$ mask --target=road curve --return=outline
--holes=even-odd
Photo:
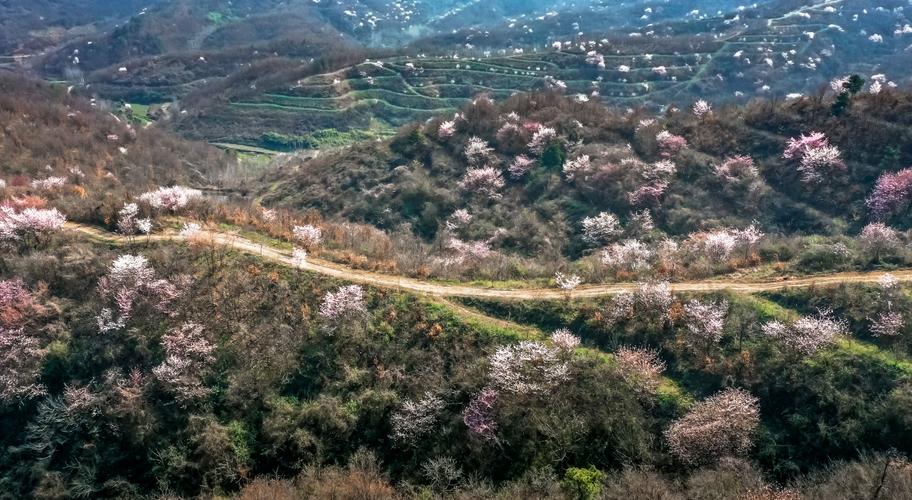
[[[303,263],[296,262],[291,254],[229,233],[205,231],[191,237],[174,234],[155,235],[132,238],[112,233],[93,227],[68,222],[66,228],[95,240],[113,244],[122,244],[130,242],[161,241],[179,242],[192,240],[201,243],[222,246],[241,252],[257,256],[269,261],[354,283],[399,290],[434,297],[453,297],[510,300],[561,300],[569,298],[588,298],[615,295],[633,290],[638,286],[634,283],[622,283],[582,286],[570,293],[556,289],[508,289],[475,287],[467,285],[434,283],[401,276],[388,275],[350,268],[318,259],[309,258]],[[846,272],[766,282],[708,281],[692,281],[673,283],[669,286],[675,292],[703,292],[726,291],[750,294],[792,288],[803,288],[851,283],[876,283],[884,272]],[[900,282],[912,282],[912,270],[901,270],[890,272]]]

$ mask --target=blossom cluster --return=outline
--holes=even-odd
[[[473,398],[463,413],[463,422],[471,433],[487,440],[491,440],[496,438],[497,425],[496,418],[496,406],[499,396],[498,390],[491,388],[485,388]]]
[[[490,366],[489,377],[492,385],[506,392],[521,395],[545,395],[550,390],[569,378],[569,367],[559,354],[559,351],[544,344],[532,341],[523,341],[516,344],[500,347],[489,359]]]
[[[458,184],[459,188],[470,193],[476,193],[491,199],[496,199],[501,197],[500,190],[505,186],[505,181],[501,173],[498,169],[488,166],[478,168],[471,168],[467,170],[463,178]]]
[[[198,190],[182,186],[175,186],[171,187],[161,187],[156,190],[142,194],[139,198],[140,201],[149,204],[152,208],[174,212],[179,211],[187,206],[191,201],[202,197],[202,192]]]
[[[406,400],[401,406],[391,417],[392,432],[391,436],[395,441],[405,444],[412,445],[416,444],[417,440],[431,432],[446,404],[442,398],[435,394],[428,392],[420,400]]]
[[[132,235],[140,233],[145,234],[149,234],[152,229],[152,220],[148,218],[142,218],[138,217],[139,211],[139,206],[135,203],[127,203],[118,213],[118,217],[117,226],[120,233],[126,235]]]
[[[203,397],[209,393],[209,389],[204,386],[202,380],[215,361],[214,353],[215,347],[207,338],[204,327],[196,323],[189,322],[171,330],[162,337],[162,344],[165,354],[165,360],[152,370],[153,375],[169,390],[173,392],[178,401],[185,402]]]
[[[170,304],[179,297],[185,283],[173,283],[166,279],[155,279],[155,271],[144,256],[126,254],[119,257],[110,265],[107,275],[99,281],[99,292],[103,299],[111,302],[112,307],[105,307],[97,317],[100,331],[106,332],[123,328],[139,304],[148,304],[156,311],[171,314]]]
[[[803,316],[791,324],[786,324],[777,320],[764,324],[762,330],[765,335],[778,341],[788,350],[804,355],[810,355],[835,342],[838,337],[847,333],[848,329],[844,322],[833,319],[830,311],[821,311],[815,316]]]
[[[846,167],[841,157],[841,152],[838,147],[831,145],[825,134],[818,132],[813,132],[807,135],[789,139],[782,156],[787,159],[795,159],[799,160],[798,170],[801,175],[802,182],[809,184],[822,182],[828,173],[844,170]]]
[[[624,380],[642,394],[647,395],[654,394],[661,383],[661,376],[666,366],[659,356],[658,351],[644,347],[633,347],[621,346],[614,355],[619,373]]]
[[[664,433],[671,452],[682,462],[692,465],[716,463],[720,458],[741,456],[752,447],[754,433],[759,424],[759,407],[757,398],[740,389],[729,388],[696,404],[688,413],[673,423]]]
[[[684,316],[685,326],[691,337],[700,344],[711,344],[718,343],[721,339],[724,331],[725,321],[730,306],[726,300],[710,303],[705,303],[694,300],[690,300],[684,306]]]
[[[295,240],[302,244],[305,248],[312,249],[320,245],[322,241],[322,232],[320,228],[309,224],[306,224],[302,226],[295,226],[292,231]]]
[[[319,313],[322,318],[330,322],[337,322],[346,318],[357,317],[365,315],[367,311],[364,294],[364,290],[359,285],[349,285],[340,287],[337,291],[328,293],[324,295],[319,309]]]
[[[39,235],[54,232],[62,228],[66,221],[66,217],[55,208],[43,209],[29,207],[17,212],[12,206],[4,205],[0,207],[0,241],[15,241],[26,235]]]
[[[912,198],[912,168],[907,168],[894,173],[890,172],[884,173],[879,177],[872,193],[865,202],[874,217],[881,218],[904,211],[909,205]]]

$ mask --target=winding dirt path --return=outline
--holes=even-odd
[[[68,223],[66,228],[91,239],[111,244],[125,244],[131,242],[186,241],[193,240],[204,244],[217,245],[260,257],[269,261],[354,283],[399,290],[432,297],[453,297],[510,300],[561,300],[569,298],[588,298],[615,295],[632,291],[638,286],[634,283],[621,283],[583,286],[569,293],[556,289],[533,288],[527,289],[506,289],[478,287],[467,285],[437,283],[355,269],[318,259],[309,258],[303,263],[296,262],[290,253],[229,233],[206,231],[190,238],[176,234],[155,235],[130,238],[92,227],[72,223]],[[724,290],[748,294],[779,290],[786,288],[803,288],[851,283],[876,283],[884,272],[844,272],[816,276],[763,282],[715,281],[693,281],[674,283],[670,285],[673,292],[711,292]],[[912,270],[900,270],[891,272],[900,282],[912,282]]]

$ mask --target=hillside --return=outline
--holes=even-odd
[[[12,56],[0,58],[0,499],[475,500],[912,500],[912,29],[908,0],[766,0],[743,6],[733,0],[678,2],[660,0],[150,0],[108,4],[94,0],[0,0],[0,46]]]
[[[631,261],[618,264],[617,271],[673,273],[659,258],[667,237],[679,242],[691,269],[750,265],[750,254],[767,263],[807,259],[809,267],[843,265],[854,258],[830,260],[830,264],[812,264],[829,245],[844,244],[878,219],[906,231],[911,221],[906,207],[883,214],[873,213],[869,202],[880,175],[898,170],[912,160],[909,137],[912,132],[904,110],[912,104],[908,92],[885,90],[875,95],[863,90],[851,97],[847,108],[834,115],[839,95],[832,93],[783,101],[756,101],[746,106],[721,107],[698,116],[690,109],[670,111],[660,118],[641,113],[620,113],[600,104],[549,93],[516,96],[499,105],[481,97],[457,113],[404,129],[392,141],[365,143],[308,159],[279,158],[265,176],[259,199],[268,206],[313,210],[381,228],[401,243],[400,269],[449,276],[463,272],[490,279],[544,276],[569,268],[585,276],[588,281],[605,279],[605,267],[598,263],[606,244]],[[749,227],[768,235],[734,264],[733,242],[720,263],[701,263],[699,241]],[[837,156],[819,166],[820,179],[804,168],[800,158],[784,158],[790,140],[809,136],[813,132],[821,132]],[[638,264],[638,255],[650,262]]]
[[[617,106],[662,109],[671,105],[683,106],[710,95],[715,103],[747,103],[751,98],[815,93],[832,79],[851,73],[867,75],[885,74],[898,85],[908,85],[912,63],[910,21],[897,1],[891,10],[862,2],[834,2],[798,9],[790,2],[777,2],[757,9],[713,17],[676,12],[677,16],[637,29],[617,25],[617,20],[605,19],[600,29],[585,30],[575,21],[536,20],[533,28],[519,24],[487,30],[469,30],[424,38],[393,55],[366,53],[367,61],[346,67],[338,60],[326,65],[328,71],[315,73],[303,65],[287,58],[242,79],[206,84],[183,99],[187,113],[174,127],[189,137],[283,149],[310,143],[310,134],[327,130],[362,130],[377,124],[395,127],[459,108],[481,93],[502,100],[515,93],[545,88],[555,81],[566,86],[566,92]],[[600,11],[587,13],[590,22],[600,16]],[[616,12],[617,19],[630,19],[622,12]],[[565,31],[571,23],[577,30]]]

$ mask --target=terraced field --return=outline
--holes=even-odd
[[[413,57],[398,56],[363,63],[338,71],[315,75],[234,99],[206,118],[209,122],[196,126],[194,130],[219,129],[215,134],[196,138],[269,147],[262,137],[276,132],[302,138],[315,131],[335,130],[351,131],[379,125],[390,128],[442,114],[451,113],[481,93],[502,100],[516,93],[544,88],[562,81],[567,93],[579,95],[581,99],[599,98],[611,104],[628,107],[639,106],[660,110],[669,105],[687,106],[698,98],[708,98],[715,102],[746,100],[758,95],[785,95],[797,92],[813,92],[831,79],[851,71],[867,77],[880,71],[883,58],[901,52],[906,42],[899,36],[882,43],[871,42],[866,35],[830,22],[851,20],[854,10],[844,10],[838,15],[831,10],[843,0],[829,0],[766,19],[754,19],[737,23],[714,19],[698,30],[700,35],[687,37],[689,51],[671,51],[655,47],[678,45],[663,39],[616,34],[611,38],[590,37],[565,40],[561,50],[549,48],[488,51],[479,48],[473,55]],[[910,76],[910,69],[891,64],[888,77],[899,81]],[[595,51],[604,63],[601,68],[586,58],[589,51]]]

